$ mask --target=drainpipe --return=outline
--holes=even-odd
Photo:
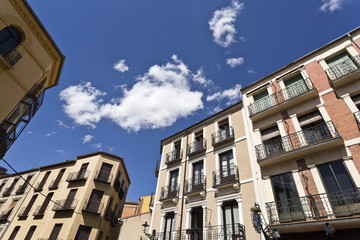
[[[352,43],[353,42],[360,50],[360,45],[355,41],[353,39],[351,35],[350,34],[349,32],[347,35],[350,39]]]
[[[182,234],[181,236],[182,227],[183,215],[184,201],[185,183],[186,178],[187,160],[187,156],[188,138],[188,133],[189,132],[185,131],[186,137],[186,138],[185,157],[185,162],[183,178],[182,194],[181,207],[180,224],[180,229],[179,240],[181,240]]]

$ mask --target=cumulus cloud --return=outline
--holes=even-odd
[[[50,137],[58,132],[56,131],[51,132],[44,135],[47,137]]]
[[[82,138],[83,142],[82,141],[83,144],[88,142],[92,140],[94,137],[91,135],[86,135]]]
[[[213,82],[205,77],[204,72],[202,68],[201,68],[197,70],[196,74],[192,74],[193,81],[196,82],[205,87],[210,85],[214,83]]]
[[[236,84],[233,88],[227,89],[226,90],[217,92],[211,95],[208,95],[206,99],[208,101],[213,101],[215,100],[219,102],[225,99],[227,100],[226,105],[230,105],[235,103],[239,101],[241,98],[241,94],[240,92],[241,86],[240,84]]]
[[[112,100],[108,103],[104,104],[100,98],[105,94],[88,83],[71,86],[63,90],[60,94],[60,99],[65,101],[64,108],[66,114],[78,124],[85,125],[95,128],[95,124],[103,118],[109,119],[128,131],[138,131],[141,129],[155,129],[170,126],[179,118],[188,116],[197,110],[203,108],[202,96],[202,92],[191,90],[191,83],[199,80],[198,74],[193,74],[183,62],[176,55],[172,55],[172,60],[164,65],[155,65],[150,67],[146,73],[138,77],[136,83],[130,88],[123,87],[123,96]]]
[[[65,124],[63,121],[59,120],[55,120],[58,124],[60,126],[68,129],[72,128],[70,129],[74,129],[74,127],[71,127]]]
[[[349,1],[347,0],[322,0],[323,3],[321,7],[320,8],[321,11],[326,12],[330,12],[330,13],[336,10],[338,10],[342,9],[343,5],[347,2]]]
[[[215,11],[213,16],[208,23],[209,23],[210,28],[213,32],[214,41],[221,46],[226,47],[235,42],[235,38],[236,30],[234,25],[237,16],[244,7],[244,3],[240,3],[236,0],[233,0],[231,5]]]
[[[125,59],[121,59],[123,60],[120,60],[116,63],[113,65],[113,68],[117,71],[121,72],[125,72],[129,70],[129,68],[125,63]]]
[[[236,68],[234,67],[239,66],[243,64],[244,63],[244,59],[243,57],[239,57],[237,58],[230,58],[226,59],[226,64],[227,64],[232,68]]]
[[[251,74],[255,74],[256,73],[253,69],[249,69],[248,68],[247,73]]]

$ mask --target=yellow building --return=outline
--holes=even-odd
[[[259,235],[255,231],[251,224],[250,209],[255,202],[259,201],[256,191],[257,186],[254,169],[249,153],[248,134],[245,127],[246,121],[243,104],[240,102],[220,112],[161,141],[161,151],[162,155],[158,178],[153,214],[149,230],[150,235],[156,230],[156,239],[214,239],[259,239]]]
[[[25,0],[5,0],[0,2],[0,110],[0,157],[4,156],[6,152],[38,110],[42,103],[45,90],[58,84],[60,74],[63,64],[65,58],[54,42],[31,8]]]
[[[105,152],[97,152],[85,155],[79,156],[75,159],[19,173],[35,187],[32,188],[15,174],[0,177],[0,185],[2,196],[0,200],[0,219],[4,224],[0,225],[3,230],[0,238],[5,239],[104,239],[117,239],[120,226],[119,222],[130,181],[124,162],[122,158]]]

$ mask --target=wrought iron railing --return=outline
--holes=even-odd
[[[213,187],[216,187],[222,185],[239,181],[239,177],[238,168],[236,165],[232,165],[228,166],[224,166],[222,169],[215,171],[213,171]]]
[[[19,186],[15,193],[18,194],[23,194],[25,191],[28,185],[29,184],[25,183],[24,184]]]
[[[49,186],[48,185],[48,189],[57,189],[61,181],[62,180],[52,180]]]
[[[177,230],[175,231],[159,232],[155,235],[154,240],[165,240],[169,239],[176,240],[180,239],[189,240],[204,240],[202,239],[211,240],[245,240],[245,226],[237,223],[238,224],[231,224],[214,226],[210,226],[204,229],[186,229],[181,231]]]
[[[6,188],[2,195],[2,197],[5,197],[10,196],[14,188],[13,187],[10,187]]]
[[[326,73],[331,82],[341,78],[354,73],[355,71],[356,73],[359,69],[360,63],[360,55],[356,55],[355,57],[355,61],[354,61],[351,59],[343,59],[337,64],[325,70]]]
[[[3,55],[4,58],[10,66],[14,66],[22,57],[20,53],[14,48],[15,49],[13,49],[5,54],[6,55]]]
[[[185,192],[183,193],[188,194],[194,192],[195,192],[207,189],[206,188],[206,176],[203,175],[198,177],[192,178],[191,178],[185,181]]]
[[[201,140],[197,140],[189,144],[188,145],[188,155],[192,155],[200,152],[206,151],[206,139],[204,138],[199,139]]]
[[[33,217],[34,216],[40,217],[38,216],[44,216],[45,212],[47,208],[48,207],[43,207],[40,205],[38,206],[37,206],[33,213]]]
[[[354,113],[354,116],[358,124],[360,124],[360,111],[358,111]]]
[[[305,129],[301,131],[282,137],[275,138],[264,143],[255,146],[256,154],[258,162],[259,161],[278,155],[288,152],[294,151],[303,148],[321,143],[329,140],[334,139],[340,137],[332,121],[328,121],[319,124]]]
[[[78,201],[77,199],[67,200],[69,199],[65,199],[61,200],[56,200],[52,209],[54,211],[71,211],[75,210],[76,207],[78,203]]]
[[[43,103],[44,91],[44,87],[38,84],[37,83],[30,91],[17,105],[7,117],[0,125],[0,157],[4,156],[7,151],[19,136],[24,129]]]
[[[31,209],[27,209],[27,207],[22,207],[24,208],[21,208],[17,216],[20,217],[27,217]]]
[[[100,215],[102,211],[104,204],[100,201],[98,201],[90,199],[86,199],[86,200],[83,207],[83,211]]]
[[[225,129],[222,129],[216,132],[211,135],[212,139],[212,145],[214,146],[222,143],[225,142],[232,140],[234,137],[234,131],[232,126],[226,126]]]
[[[70,182],[73,181],[77,181],[86,180],[88,177],[90,173],[90,171],[86,170],[81,170],[83,171],[70,172],[66,180],[66,181]]]
[[[0,214],[0,222],[2,222],[7,221],[11,213],[11,210],[10,212],[6,211],[2,211]]]
[[[111,173],[108,171],[101,170],[97,170],[95,176],[94,180],[97,181],[104,183],[111,183],[111,181],[113,177],[112,173]]]
[[[165,186],[161,188],[160,199],[161,200],[163,200],[169,198],[173,198],[178,197],[179,191],[179,185],[177,182],[176,184],[168,185]]]
[[[277,201],[266,203],[266,206],[270,224],[277,224],[294,222],[305,221],[310,221],[331,219],[341,217],[356,216],[360,215],[360,189],[349,189],[344,191],[343,191],[312,195],[293,199]]]
[[[250,116],[252,116],[258,113],[266,110],[272,107],[282,103],[289,100],[293,99],[301,95],[314,89],[314,87],[310,79],[308,78],[307,78],[302,81],[300,81],[287,87],[286,88],[265,97],[261,99],[256,101],[248,106]]]
[[[46,181],[42,182],[43,181],[36,183],[34,187],[34,191],[42,191],[44,187],[44,186],[46,183]]]
[[[182,149],[176,149],[166,154],[166,158],[165,163],[168,165],[173,163],[176,162],[180,161],[182,159],[183,151]]]
[[[38,238],[38,240],[63,240],[60,238]]]

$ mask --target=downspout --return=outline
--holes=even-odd
[[[180,229],[179,240],[181,240],[182,234],[181,236],[182,227],[183,215],[184,201],[185,183],[186,178],[187,162],[187,156],[188,138],[188,133],[189,132],[185,131],[186,137],[186,142],[185,153],[186,157],[185,158],[185,162],[183,178],[182,194],[181,207],[180,224]]]
[[[351,35],[350,34],[349,32],[347,35],[350,39],[352,43],[353,42],[360,50],[360,45],[355,41],[353,39]]]

